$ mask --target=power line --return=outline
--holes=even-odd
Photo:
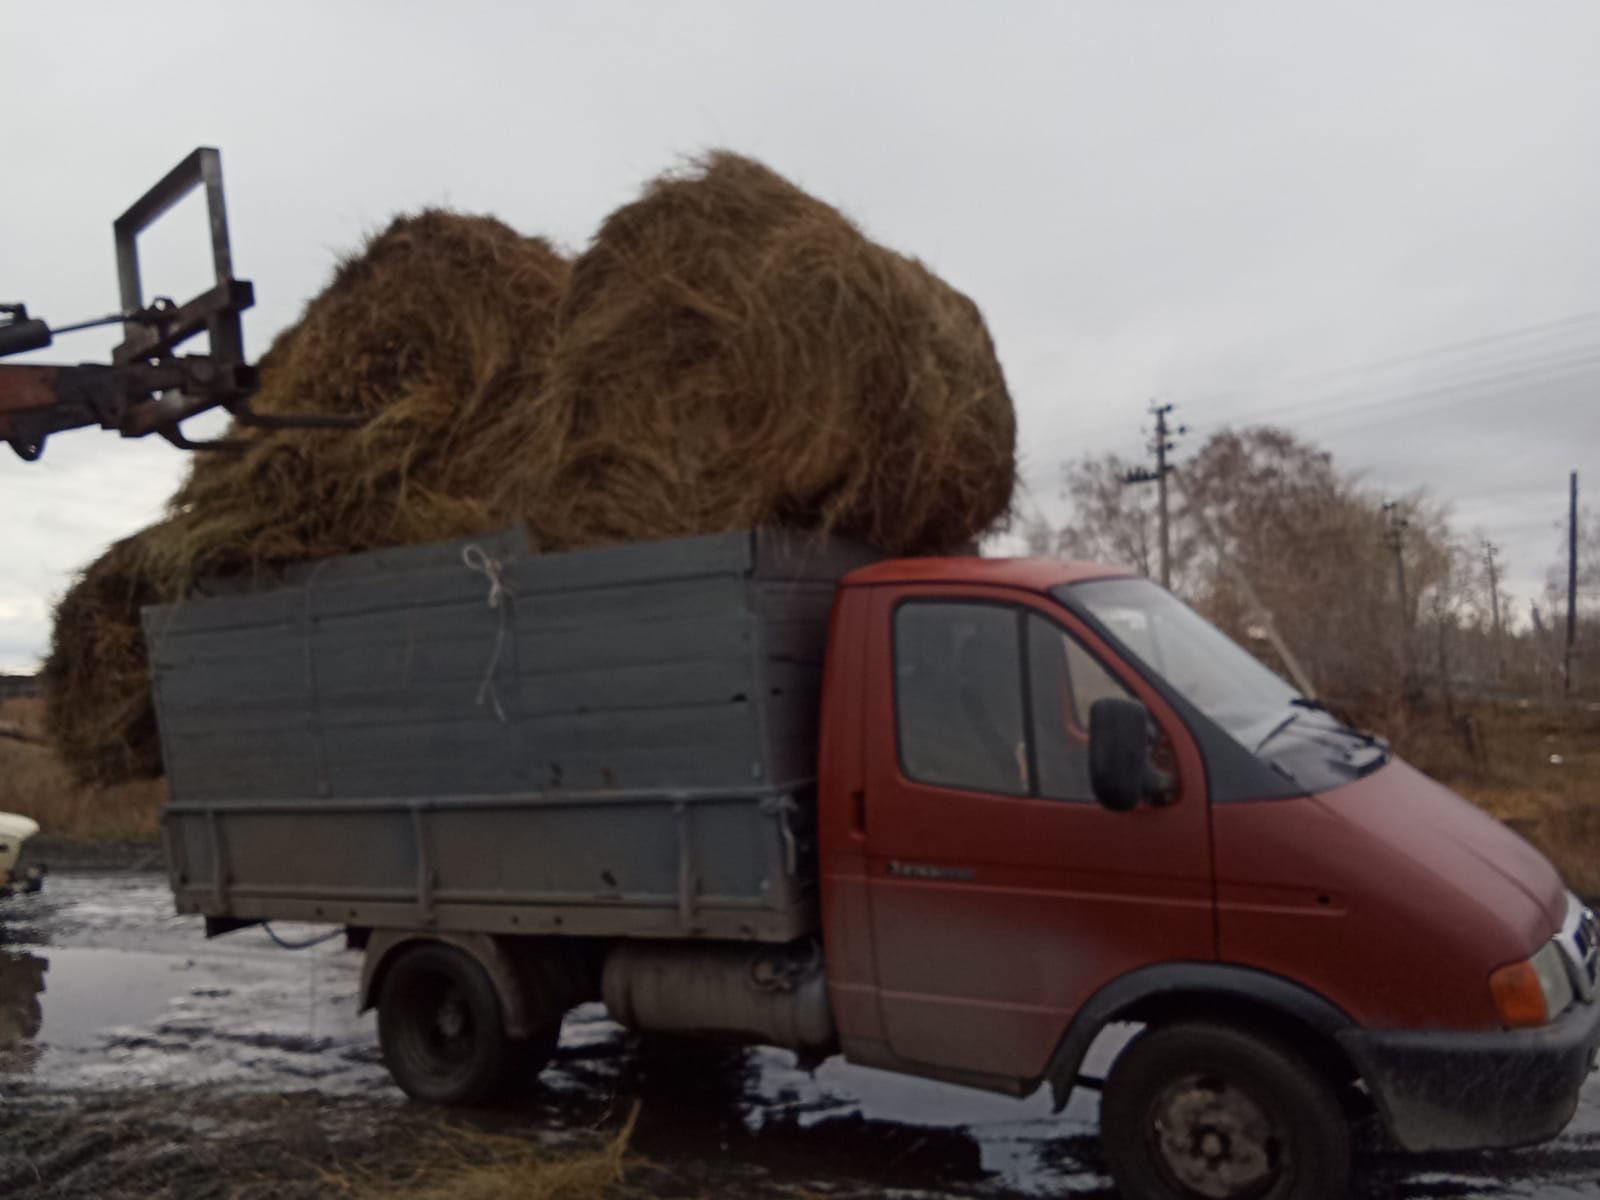
[[[1331,382],[1352,376],[1375,375],[1433,360],[1465,357],[1473,352],[1521,341],[1534,341],[1559,331],[1570,331],[1589,324],[1595,327],[1587,341],[1600,334],[1600,312],[1586,312],[1555,320],[1430,347],[1365,363],[1292,374],[1281,379],[1278,385],[1286,388],[1325,387]],[[1198,397],[1199,401],[1210,402],[1219,398],[1215,395]]]
[[[1472,351],[1516,341],[1534,340],[1559,330],[1568,330],[1587,324],[1595,324],[1600,328],[1600,312],[1590,311],[1550,321],[1439,345],[1358,365],[1308,375],[1307,379],[1354,374],[1374,374],[1430,360],[1463,355]]]
[[[1421,386],[1398,389],[1376,396],[1369,393],[1349,403],[1329,405],[1330,395],[1302,402],[1280,404],[1239,414],[1228,414],[1222,419],[1229,423],[1244,424],[1291,414],[1303,414],[1303,420],[1320,421],[1381,409],[1410,406],[1440,397],[1446,398],[1488,388],[1501,388],[1543,378],[1553,382],[1573,374],[1583,375],[1600,368],[1600,349],[1586,348],[1583,353],[1559,358],[1551,356],[1495,365],[1495,369],[1464,373]]]

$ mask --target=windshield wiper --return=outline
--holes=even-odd
[[[1301,709],[1296,709],[1275,724],[1259,742],[1251,753],[1259,755],[1266,745],[1299,719],[1301,715]]]
[[[1293,706],[1302,709],[1324,713],[1333,718],[1338,732],[1357,739],[1369,746],[1382,746],[1387,751],[1387,743],[1380,737],[1369,731],[1358,729],[1348,724],[1323,702],[1314,698],[1298,696],[1288,702]],[[1281,726],[1272,731],[1268,739],[1281,731]]]

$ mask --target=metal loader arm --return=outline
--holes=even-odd
[[[226,440],[192,441],[183,434],[180,424],[191,416],[217,408],[226,409],[240,425],[270,428],[305,427],[349,427],[363,423],[362,418],[255,414],[248,403],[258,385],[257,371],[244,357],[241,313],[255,302],[251,283],[234,278],[218,150],[198,147],[117,219],[114,225],[121,307],[117,314],[52,329],[20,305],[0,305],[0,357],[50,346],[56,334],[121,322],[124,336],[108,364],[54,365],[0,365],[0,435],[24,461],[38,459],[50,434],[90,426],[112,429],[131,439],[156,433],[182,449],[233,449],[244,443]],[[205,191],[215,280],[211,288],[181,305],[160,297],[146,305],[142,292],[137,236],[197,187]],[[201,332],[208,334],[208,354],[179,356],[176,347]]]

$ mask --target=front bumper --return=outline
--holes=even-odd
[[[1521,1146],[1549,1140],[1562,1130],[1575,1112],[1581,1087],[1595,1064],[1600,1042],[1600,999],[1572,1005],[1557,1021],[1541,1029],[1487,1032],[1350,1030],[1338,1037],[1364,1078],[1392,1138],[1407,1151],[1450,1150]]]

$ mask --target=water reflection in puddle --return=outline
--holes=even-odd
[[[0,1053],[17,1050],[37,1037],[42,1024],[42,1006],[40,1000],[47,963],[43,958],[32,954],[0,951]]]
[[[101,949],[53,948],[39,951],[0,950],[0,1048],[16,1050],[26,1042],[38,1049],[80,1050],[93,1048],[115,1029],[144,1023],[160,1015],[173,1000],[194,988],[195,966],[189,958]]]

